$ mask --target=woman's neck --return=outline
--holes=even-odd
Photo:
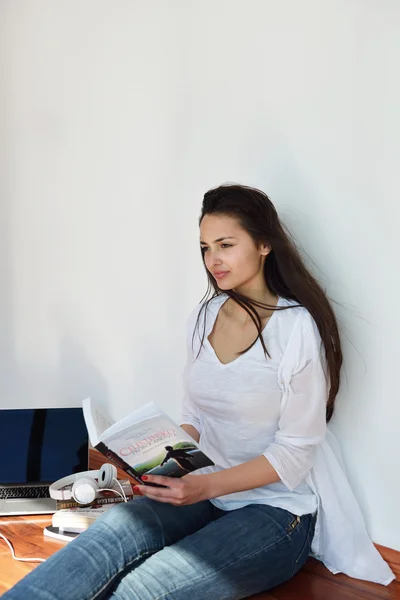
[[[232,299],[229,299],[224,305],[224,311],[227,317],[231,318],[244,325],[248,323],[253,322],[251,318],[245,310],[245,309],[240,306]],[[272,294],[269,290],[265,291],[264,290],[259,292],[252,290],[252,292],[246,294],[242,291],[241,293],[252,300],[275,307],[279,301],[279,296]],[[261,319],[262,318],[270,317],[273,311],[265,308],[255,307]]]

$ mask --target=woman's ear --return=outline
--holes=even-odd
[[[270,245],[266,244],[261,244],[260,249],[260,250],[262,256],[266,256],[270,253],[272,249]]]

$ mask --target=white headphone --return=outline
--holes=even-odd
[[[126,494],[117,478],[117,470],[115,466],[109,463],[104,463],[99,471],[88,471],[65,477],[55,482],[49,486],[49,493],[52,498],[61,500],[74,498],[80,504],[88,504],[98,497],[98,492],[107,489],[118,494],[127,502]],[[20,558],[15,556],[14,548],[4,535],[0,533],[0,537],[5,540],[11,551],[13,559],[20,561],[31,562],[46,562],[45,558]],[[122,494],[116,490],[110,488],[114,479],[121,489]],[[65,486],[73,483],[72,490],[66,490],[60,489]]]
[[[115,466],[109,463],[106,463],[98,470],[82,472],[62,478],[55,482],[49,486],[49,492],[51,497],[58,500],[64,500],[73,499],[80,504],[89,504],[99,496],[98,492],[106,489],[114,492],[120,495],[116,490],[110,490],[114,480],[121,486],[117,479],[117,470]],[[62,487],[72,484],[72,489],[63,490]],[[124,493],[125,500],[126,502],[126,497]]]

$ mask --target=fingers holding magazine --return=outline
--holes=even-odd
[[[169,503],[177,506],[193,504],[205,500],[209,498],[209,480],[207,475],[186,475],[180,478],[152,475],[143,475],[142,480],[162,487],[150,487],[146,485],[138,485],[133,488],[134,494],[142,495],[157,501]]]

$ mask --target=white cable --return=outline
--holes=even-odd
[[[124,502],[126,502],[128,501],[126,497],[126,495],[119,480],[118,479],[114,479],[119,486],[123,495]],[[113,491],[121,496],[121,494],[115,490],[111,490],[109,491]]]
[[[7,538],[2,534],[0,532],[0,537],[3,538],[11,550],[12,556],[15,560],[30,562],[45,562],[46,560],[47,559],[39,558],[20,558],[15,556],[14,548]]]
[[[4,535],[0,533],[0,537],[4,539],[11,551],[13,559],[26,562],[44,562],[47,560],[43,558],[20,558],[15,556],[14,548],[11,543]],[[101,488],[101,491],[105,490],[106,491],[110,491],[114,492],[123,498],[124,502],[128,501],[125,493],[119,481],[115,479],[121,490],[122,494],[115,489],[107,488]]]
[[[122,493],[125,495],[123,495],[119,492],[116,490],[108,488],[102,488],[101,491],[111,491],[117,494],[123,498],[124,502],[127,502],[126,496],[124,492]],[[97,499],[93,500],[93,504],[96,504],[96,500]],[[90,506],[86,507],[83,508],[90,508]]]

